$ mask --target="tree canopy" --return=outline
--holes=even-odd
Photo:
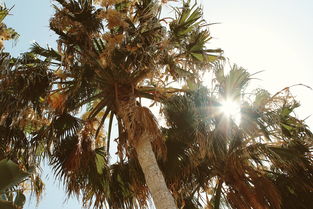
[[[165,104],[164,114],[167,120],[168,127],[164,129],[168,151],[168,160],[164,163],[163,168],[170,183],[174,187],[173,191],[180,191],[175,193],[183,206],[187,204],[186,208],[200,208],[204,205],[208,208],[295,208],[309,208],[312,204],[312,133],[304,122],[295,117],[294,111],[299,105],[292,95],[288,87],[273,95],[261,88],[248,93],[245,89],[252,76],[244,69],[234,65],[228,73],[224,72],[223,64],[214,69],[215,75],[214,89],[208,89],[201,87],[195,91],[188,92],[171,97]],[[223,101],[229,99],[239,104],[240,122],[236,121],[236,115],[227,115],[223,109]]]
[[[152,197],[157,208],[190,208],[279,209],[309,209],[313,199],[313,190],[312,134],[305,122],[297,118],[293,111],[300,106],[292,95],[288,87],[273,95],[263,89],[247,90],[248,83],[253,81],[253,75],[243,68],[233,65],[230,70],[225,70],[225,64],[221,49],[209,49],[211,37],[200,6],[189,1],[173,6],[174,16],[169,17],[161,11],[165,3],[149,0],[130,1],[116,0],[55,0],[55,13],[50,22],[50,27],[58,36],[57,49],[42,47],[35,42],[30,50],[15,59],[1,49],[0,58],[0,163],[7,162],[18,165],[24,175],[19,181],[26,178],[39,199],[44,184],[39,177],[39,163],[46,158],[52,167],[57,178],[65,184],[68,195],[80,195],[83,206],[99,208],[145,208]],[[150,108],[145,106],[148,99],[152,104],[159,103],[166,122],[161,128]],[[18,33],[1,23],[1,37],[6,40],[16,38]],[[226,101],[238,105],[238,115],[222,109]],[[207,72],[213,73],[212,88],[203,87],[202,81]],[[113,140],[117,144],[116,160],[111,160],[110,146]],[[15,197],[17,203],[25,188],[21,183]],[[13,202],[11,187],[5,187],[4,193]],[[118,128],[118,138],[111,138],[114,122]],[[0,14],[1,22],[9,11],[3,7]]]

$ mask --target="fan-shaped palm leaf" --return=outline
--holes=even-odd
[[[223,120],[224,115],[219,108],[220,97],[223,98],[225,91],[209,92],[202,88],[195,92],[189,92],[172,98],[166,103],[164,111],[169,128],[163,130],[166,136],[169,153],[168,161],[164,163],[162,167],[170,185],[175,187],[174,191],[180,191],[175,197],[183,207],[185,199],[196,198],[209,208],[220,208],[224,205],[233,208],[310,208],[309,198],[312,193],[312,134],[306,125],[300,120],[290,115],[298,105],[288,92],[286,96],[277,96],[272,97],[264,91],[258,90],[254,102],[247,102],[243,89],[250,77],[248,73],[240,68],[233,68],[229,76],[218,74],[216,79],[218,88],[224,90],[228,86],[232,86],[235,92],[241,99],[243,109],[241,112],[243,121],[238,125],[230,119]],[[285,204],[289,202],[283,199],[287,196],[300,198],[299,203],[293,206]],[[199,192],[199,196],[189,192],[195,190]],[[300,199],[301,191],[308,195]],[[210,197],[206,201],[202,197],[206,195]],[[286,183],[281,183],[284,178]],[[229,88],[229,94],[233,93]]]
[[[134,203],[130,204],[130,198],[137,198],[137,202],[142,206],[149,196],[141,181],[140,187],[143,192],[139,194],[133,187],[135,182],[131,182],[127,194],[135,194],[130,196],[121,196],[126,198],[124,204],[120,198],[116,204],[110,198],[111,194],[108,189],[110,174],[106,151],[101,161],[105,164],[103,172],[93,173],[98,168],[96,150],[103,149],[103,143],[97,144],[95,138],[98,138],[101,128],[109,117],[109,129],[115,117],[119,123],[118,152],[121,162],[136,161],[134,157],[138,157],[140,164],[144,162],[139,145],[143,145],[153,153],[152,149],[156,152],[156,156],[162,157],[165,152],[163,139],[157,123],[152,114],[147,108],[141,106],[138,101],[142,96],[159,101],[180,90],[167,89],[169,82],[162,82],[162,78],[178,79],[176,78],[194,79],[201,69],[206,69],[220,54],[222,50],[208,50],[207,46],[210,36],[203,24],[201,9],[194,5],[191,9],[188,3],[184,4],[182,9],[176,10],[178,20],[171,23],[171,28],[164,25],[160,15],[160,5],[153,1],[147,0],[132,2],[125,2],[128,6],[124,6],[119,2],[106,3],[105,7],[95,7],[91,1],[72,1],[56,0],[62,6],[56,7],[56,12],[49,25],[59,36],[57,52],[51,48],[46,49],[34,44],[28,56],[33,56],[34,63],[41,59],[40,63],[47,63],[50,67],[50,89],[47,95],[41,95],[41,103],[49,113],[48,117],[50,121],[35,133],[31,141],[35,147],[44,146],[50,158],[57,175],[66,181],[69,194],[82,192],[86,205],[93,200],[92,195],[96,195],[95,205],[101,207],[101,203],[106,203],[113,207],[135,207]],[[73,116],[86,108],[87,112],[82,120]],[[158,170],[158,179],[162,179],[162,173]],[[158,200],[156,204],[162,204],[167,201]],[[149,186],[155,182],[146,179]],[[156,165],[154,153],[152,159]],[[98,1],[101,6],[105,3]],[[147,176],[143,168],[146,178],[152,175]],[[185,43],[181,45],[176,43]]]

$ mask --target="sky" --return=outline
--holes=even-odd
[[[274,93],[288,86],[301,83],[313,87],[313,0],[307,0],[238,0],[201,0],[205,19],[210,23],[220,23],[210,27],[210,31],[213,38],[210,47],[222,48],[225,56],[229,58],[230,62],[246,68],[251,73],[263,71],[255,76],[260,79],[253,81],[257,87],[262,87]],[[14,55],[24,52],[28,49],[33,41],[37,41],[41,45],[47,45],[55,46],[56,37],[49,29],[49,20],[53,13],[50,0],[5,0],[7,7],[15,6],[11,11],[11,15],[5,21],[7,25],[16,29],[21,35],[18,41],[14,45],[10,42],[6,44],[6,49]],[[45,165],[43,177],[48,177],[45,194],[38,206],[39,209],[75,209],[81,207],[79,201],[73,198],[64,203],[66,197],[62,185],[58,184],[50,170]],[[302,105],[297,113],[301,120],[313,114],[313,91],[303,87],[295,87],[291,90]],[[28,198],[25,209],[35,209],[35,200]],[[306,120],[307,124],[313,128],[313,116]]]
[[[313,35],[313,1],[309,0],[303,0],[299,1],[291,0],[264,0],[260,1],[254,0],[221,0],[217,1],[203,0],[204,4],[204,15],[207,21],[211,23],[221,23],[211,27],[210,30],[213,37],[212,44],[223,49],[225,56],[229,58],[232,63],[235,63],[247,69],[251,73],[263,71],[255,76],[261,80],[254,80],[253,82],[273,93],[277,92],[285,87],[300,83],[313,87],[313,43],[312,39]],[[303,87],[293,87],[292,92],[303,106],[297,111],[299,117],[303,119],[309,116],[313,113],[313,91]],[[313,128],[313,117],[307,119],[307,123]]]

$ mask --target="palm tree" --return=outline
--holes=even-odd
[[[295,101],[287,88],[272,96],[265,90],[258,89],[251,93],[246,93],[245,88],[252,76],[244,69],[233,65],[228,74],[225,74],[223,65],[218,65],[215,69],[215,80],[213,89],[202,88],[172,97],[166,104],[164,110],[168,126],[164,130],[168,152],[168,160],[161,165],[168,183],[174,192],[174,196],[178,203],[179,207],[188,208],[200,208],[204,207],[216,209],[225,207],[238,209],[253,208],[261,209],[266,208],[275,208],[279,209],[290,208],[308,208],[312,206],[313,195],[312,191],[313,185],[312,173],[313,169],[312,152],[312,134],[303,121],[298,119],[293,115],[294,109],[298,107],[299,103]],[[240,104],[241,120],[239,124],[236,120],[236,115],[226,115],[223,109],[223,102],[229,99],[235,101]]]
[[[82,193],[85,206],[94,201],[94,205],[100,207],[105,203],[114,208],[127,208],[145,205],[150,192],[157,209],[178,208],[167,186],[162,173],[157,164],[157,158],[162,159],[166,152],[163,137],[157,122],[148,107],[142,106],[141,99],[145,98],[158,102],[166,98],[171,94],[182,90],[170,87],[169,83],[180,80],[190,83],[197,82],[199,73],[210,68],[213,62],[220,56],[221,50],[206,49],[206,45],[211,38],[203,19],[201,9],[186,2],[180,7],[174,9],[176,13],[175,17],[165,18],[161,16],[162,5],[152,0],[128,1],[95,1],[99,6],[94,6],[91,0],[57,0],[56,13],[50,23],[50,28],[59,35],[57,52],[50,48],[46,49],[34,44],[31,52],[24,55],[20,68],[15,68],[4,79],[10,90],[3,88],[2,113],[6,113],[4,120],[20,121],[18,117],[27,108],[31,107],[31,114],[41,122],[34,130],[34,125],[27,126],[33,129],[27,134],[30,150],[39,155],[48,155],[57,175],[66,182],[69,194]],[[117,121],[119,135],[117,139],[119,163],[115,165],[108,165],[108,157],[112,127],[114,117]],[[103,126],[108,118],[109,129],[106,144],[104,140]],[[120,188],[121,194],[113,194],[115,188]],[[124,170],[134,171],[136,175],[126,174]],[[16,106],[19,113],[11,113]],[[125,187],[123,179],[130,181]],[[8,128],[12,128],[14,123],[8,123]],[[9,83],[18,78],[17,83]],[[5,141],[12,143],[6,136]],[[22,141],[18,138],[15,145]],[[147,186],[143,183],[143,175]]]
[[[40,73],[36,74],[39,76],[29,76],[31,72],[39,70],[38,66],[31,69],[28,65],[26,70],[24,60],[18,60],[10,57],[9,53],[0,52],[0,105],[0,145],[1,179],[6,183],[13,182],[9,184],[14,186],[13,191],[17,194],[15,198],[19,206],[23,204],[20,200],[25,198],[23,194],[25,190],[25,185],[36,195],[37,201],[39,201],[44,185],[36,168],[39,165],[40,151],[37,147],[33,147],[30,141],[35,131],[39,129],[46,121],[41,115],[38,98],[41,96],[45,89],[41,89],[46,81],[44,76]],[[4,187],[1,180],[1,192],[7,192],[9,199],[14,197],[10,191],[12,188]],[[22,179],[27,180],[28,183],[18,184]],[[22,172],[22,170],[28,171],[28,173]],[[38,90],[31,90],[28,88],[36,89]],[[11,205],[7,202],[3,204]]]
[[[2,22],[9,13],[10,9],[0,6],[0,85],[0,174],[0,208],[22,208],[25,202],[24,190],[28,190],[25,186],[29,187],[31,191],[35,193],[38,201],[43,190],[44,185],[35,169],[37,162],[35,158],[34,151],[31,147],[28,141],[29,136],[40,124],[44,123],[39,113],[38,101],[38,97],[43,94],[35,94],[39,92],[43,85],[36,85],[45,80],[39,72],[38,77],[31,75],[32,68],[25,70],[26,64],[24,59],[17,60],[4,51],[3,41],[18,38],[18,33],[13,29],[8,27]],[[33,60],[31,63],[34,64]]]

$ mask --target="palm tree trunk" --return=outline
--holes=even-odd
[[[142,117],[140,115],[145,112],[147,113],[146,108],[136,106],[136,103],[133,101],[129,102],[119,102],[119,108],[118,115],[122,120],[127,132],[129,142],[135,149],[137,154],[138,160],[144,174],[146,182],[153,199],[156,209],[177,209],[176,204],[172,195],[168,189],[163,175],[159,167],[154,153],[152,148],[151,141],[155,140],[155,133],[160,132],[159,128],[155,126],[158,130],[151,130],[151,122],[149,127],[149,122],[153,121],[153,116],[151,112],[145,116],[151,116],[152,118],[148,118],[148,122],[144,122]]]
[[[173,209],[177,208],[177,207],[173,198],[166,185],[166,183],[162,173],[157,163],[155,155],[152,149],[151,143],[149,139],[153,136],[143,135],[138,141],[137,146],[135,146],[139,162],[143,171],[145,178],[147,184],[154,201],[154,203],[157,209]]]

